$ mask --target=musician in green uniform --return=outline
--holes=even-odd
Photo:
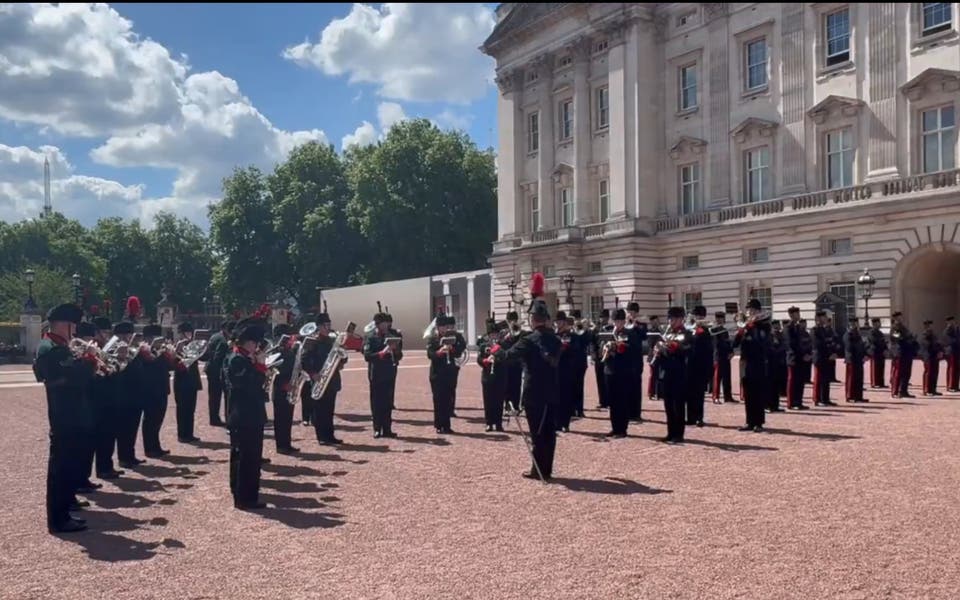
[[[348,360],[345,356],[339,366],[330,376],[330,380],[322,396],[314,401],[314,410],[311,421],[314,426],[318,442],[323,445],[343,443],[341,439],[335,438],[334,420],[336,397],[341,388],[341,382],[340,371]],[[315,334],[317,339],[304,354],[302,366],[303,370],[308,373],[314,385],[305,386],[307,393],[313,394],[313,387],[320,384],[323,368],[326,363],[333,348],[335,339],[331,335],[331,320],[327,313],[321,313],[317,316],[316,323],[318,328]]]
[[[226,387],[229,392],[229,412],[227,424],[230,431],[230,483],[236,509],[249,510],[265,508],[265,504],[259,501],[259,494],[264,426],[266,422],[266,367],[263,355],[257,351],[266,334],[265,327],[259,320],[245,319],[236,325],[236,344],[226,359],[224,370]]]

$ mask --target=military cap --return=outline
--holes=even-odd
[[[881,319],[876,317],[872,318],[871,319],[871,323],[875,323],[877,324],[881,323]]]
[[[903,312],[897,311],[891,314],[892,319],[893,318],[901,317]]]
[[[177,329],[178,333],[194,332],[194,326],[189,322],[183,322],[178,325]]]
[[[613,314],[613,319],[616,321],[621,321],[626,320],[626,311],[623,309],[616,309]]]
[[[554,318],[555,321],[566,321],[567,317],[567,316],[566,312],[561,310],[562,311],[557,311],[557,312]]]
[[[96,327],[100,330],[108,331],[112,329],[112,325],[110,319],[106,317],[96,317],[92,321]]]
[[[542,320],[550,320],[550,315],[549,308],[544,300],[537,298],[531,304],[529,311],[530,314],[535,317]]]
[[[134,324],[128,321],[123,321],[116,324],[113,329],[114,334],[118,335],[131,334],[135,332]]]
[[[799,308],[795,306],[791,306],[788,310],[788,314],[797,314],[801,313]]]
[[[636,302],[629,302],[626,307],[626,310],[630,312],[639,312],[639,304]]]
[[[572,309],[569,314],[575,319],[580,319],[582,318],[582,314],[581,310],[577,309]]]
[[[673,306],[668,309],[667,314],[668,318],[681,318],[685,317],[685,311],[683,307]]]
[[[602,309],[600,315],[601,319],[609,319],[610,317],[610,310],[608,309]]]
[[[437,317],[436,323],[438,327],[441,326],[450,326],[455,325],[456,321],[453,316],[446,315],[442,315]]]
[[[815,313],[815,317],[824,317],[826,316],[826,312],[824,311],[816,311]]]
[[[374,315],[373,320],[375,324],[378,324],[386,322],[386,317],[385,313],[379,312]],[[440,325],[439,316],[436,324]]]
[[[46,321],[51,322],[64,322],[79,323],[82,317],[83,313],[82,309],[75,304],[65,303],[50,309],[48,312]]]
[[[293,333],[293,329],[290,325],[286,324],[279,324],[274,327],[273,332],[274,337],[278,338],[284,335],[290,335]]]
[[[144,327],[142,332],[144,337],[158,337],[162,335],[162,330],[161,326],[155,324],[151,324]]]
[[[487,333],[493,333],[498,331],[498,324],[494,318],[490,318],[486,320],[486,329]]]
[[[720,311],[716,312],[715,313],[715,319],[726,318],[726,314],[724,312]]]
[[[264,339],[266,332],[263,322],[258,319],[247,318],[240,321],[235,326],[235,334],[239,343],[251,341],[259,343]]]
[[[392,314],[388,313],[383,313],[383,318],[384,322],[391,323],[393,322],[393,319]]]
[[[89,322],[81,322],[77,325],[76,336],[79,337],[95,337],[97,334],[97,327],[93,323]]]
[[[517,311],[509,311],[506,316],[506,320],[509,321],[515,321],[519,320],[519,316]]]
[[[693,315],[700,317],[706,317],[707,311],[705,307],[701,305],[693,307]]]

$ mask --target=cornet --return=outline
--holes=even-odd
[[[95,342],[87,342],[80,338],[72,338],[69,343],[69,348],[71,352],[77,359],[81,359],[87,356],[93,356],[96,361],[96,374],[101,376],[110,375],[116,371],[110,356],[106,354],[97,346]]]

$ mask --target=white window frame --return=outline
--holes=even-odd
[[[838,189],[855,185],[856,179],[856,149],[853,143],[853,126],[848,126],[829,131],[824,133],[823,138],[825,160],[824,165],[824,181],[826,189]],[[839,185],[835,185],[832,160],[833,156],[839,156],[840,171],[839,176]],[[839,136],[839,148],[831,150],[829,142]],[[844,146],[845,141],[848,145]]]
[[[744,42],[743,47],[744,81],[744,90],[747,92],[757,92],[768,88],[770,77],[769,69],[770,55],[770,49],[767,40],[767,36],[756,37]],[[764,59],[760,62],[750,63],[750,48],[758,43],[762,43],[764,48]],[[760,67],[762,64],[763,82],[755,85],[751,85],[750,77],[751,67]]]
[[[530,197],[530,200],[531,232],[538,232],[541,228],[541,215],[540,204],[538,195],[534,195]]]
[[[851,61],[852,53],[852,16],[849,5],[835,10],[831,11],[823,15],[822,25],[824,42],[823,43],[823,63],[825,68],[831,68]],[[846,12],[846,32],[831,37],[830,33],[829,24],[830,18],[841,14]],[[840,40],[846,37],[846,49],[830,53],[830,42],[835,39]]]
[[[957,137],[957,108],[955,104],[946,104],[921,110],[919,116],[920,138],[920,169],[922,173],[932,173],[955,168],[957,163],[956,155]],[[927,167],[927,154],[926,141],[929,136],[936,136],[938,149],[937,168],[930,171]],[[925,114],[936,111],[937,123],[935,129],[925,130]],[[952,125],[943,127],[943,109],[949,109],[953,112]],[[953,159],[949,165],[944,163],[944,151],[947,147],[951,150]],[[952,138],[945,141],[944,136]]]
[[[828,256],[848,256],[853,254],[853,243],[851,237],[843,237],[841,238],[830,238],[826,240],[825,253]]]
[[[560,102],[559,107],[559,128],[558,133],[561,141],[566,141],[572,139],[574,127],[574,111],[573,100],[568,98]]]
[[[573,226],[575,219],[575,204],[573,194],[573,189],[570,187],[562,187],[559,192],[559,199],[561,214],[561,227],[569,227]]]
[[[603,130],[609,127],[610,104],[609,99],[609,90],[608,86],[597,87],[595,95],[596,109],[596,130]]]
[[[549,278],[556,277],[556,266],[551,264],[546,264],[541,267],[542,274],[545,278]]]
[[[530,155],[539,151],[539,118],[540,114],[539,111],[535,111],[528,114],[527,119],[527,150]]]
[[[602,261],[589,261],[587,266],[587,270],[588,274],[599,274],[603,272]]]
[[[689,290],[682,292],[683,305],[687,315],[692,314],[694,307],[703,305],[703,293],[699,290]]]
[[[852,319],[856,317],[857,291],[856,281],[838,281],[836,282],[828,283],[827,290],[831,293],[839,297],[843,297],[834,290],[842,287],[852,289],[852,302],[847,304],[847,319],[848,323],[852,321]]]
[[[589,314],[592,321],[599,323],[600,318],[600,314],[604,307],[604,299],[603,295],[589,295]]]
[[[771,199],[774,193],[771,169],[772,153],[770,145],[760,145],[743,150],[743,195],[744,203],[749,204],[761,202]],[[758,171],[759,183],[759,194],[756,200],[752,199],[752,174]],[[766,160],[765,164],[753,165],[752,158],[755,155],[762,158],[765,152]],[[769,194],[764,195],[763,191],[766,186]]]
[[[609,218],[610,204],[609,183],[609,179],[603,179],[598,181],[598,198],[599,220],[600,222],[604,222]]]
[[[953,3],[920,3],[919,10],[919,27],[920,37],[926,37],[950,30],[953,25]],[[926,24],[926,15],[928,7],[933,10],[941,7],[945,7],[947,14],[947,19],[929,27]]]
[[[692,270],[700,268],[699,255],[685,255],[681,257],[680,264],[682,270]]]
[[[683,65],[678,68],[678,106],[680,112],[691,111],[699,107],[699,92],[698,85],[699,79],[698,64],[696,62]],[[692,89],[692,103],[687,104],[688,98],[686,92]],[[692,73],[692,84],[684,78],[687,73]]]
[[[702,210],[701,201],[701,171],[699,162],[693,162],[678,167],[679,187],[680,191],[679,198],[679,213],[682,215],[694,214]],[[688,204],[687,191],[690,191],[689,206]]]
[[[772,287],[764,284],[758,285],[749,285],[747,291],[747,300],[755,298],[761,302],[761,310],[770,313],[772,312],[773,302],[773,298]],[[766,305],[761,295],[765,295],[769,296],[769,301]],[[765,294],[760,294],[757,292],[765,292]]]
[[[769,262],[769,246],[748,248],[746,252],[746,264],[763,264]],[[762,250],[762,257],[761,253]]]

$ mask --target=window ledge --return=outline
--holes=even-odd
[[[684,117],[689,116],[695,114],[699,111],[699,104],[691,107],[679,110],[675,113],[675,117]]]
[[[528,151],[527,153],[527,157],[533,159],[531,158],[536,158],[540,152],[537,150],[533,151]]]
[[[595,136],[604,135],[609,133],[609,126],[604,126],[602,127],[597,128],[593,131]]]
[[[952,28],[925,36],[918,35],[914,42],[911,52],[913,54],[921,53],[932,47],[944,42],[951,42],[960,39],[960,35],[956,29]]]
[[[838,75],[851,73],[855,71],[855,65],[852,60],[847,60],[847,61],[833,65],[822,67],[817,74],[816,82],[820,83]]]
[[[741,100],[748,100],[763,96],[769,96],[770,94],[769,84],[760,87],[751,89],[744,90],[741,95]]]

